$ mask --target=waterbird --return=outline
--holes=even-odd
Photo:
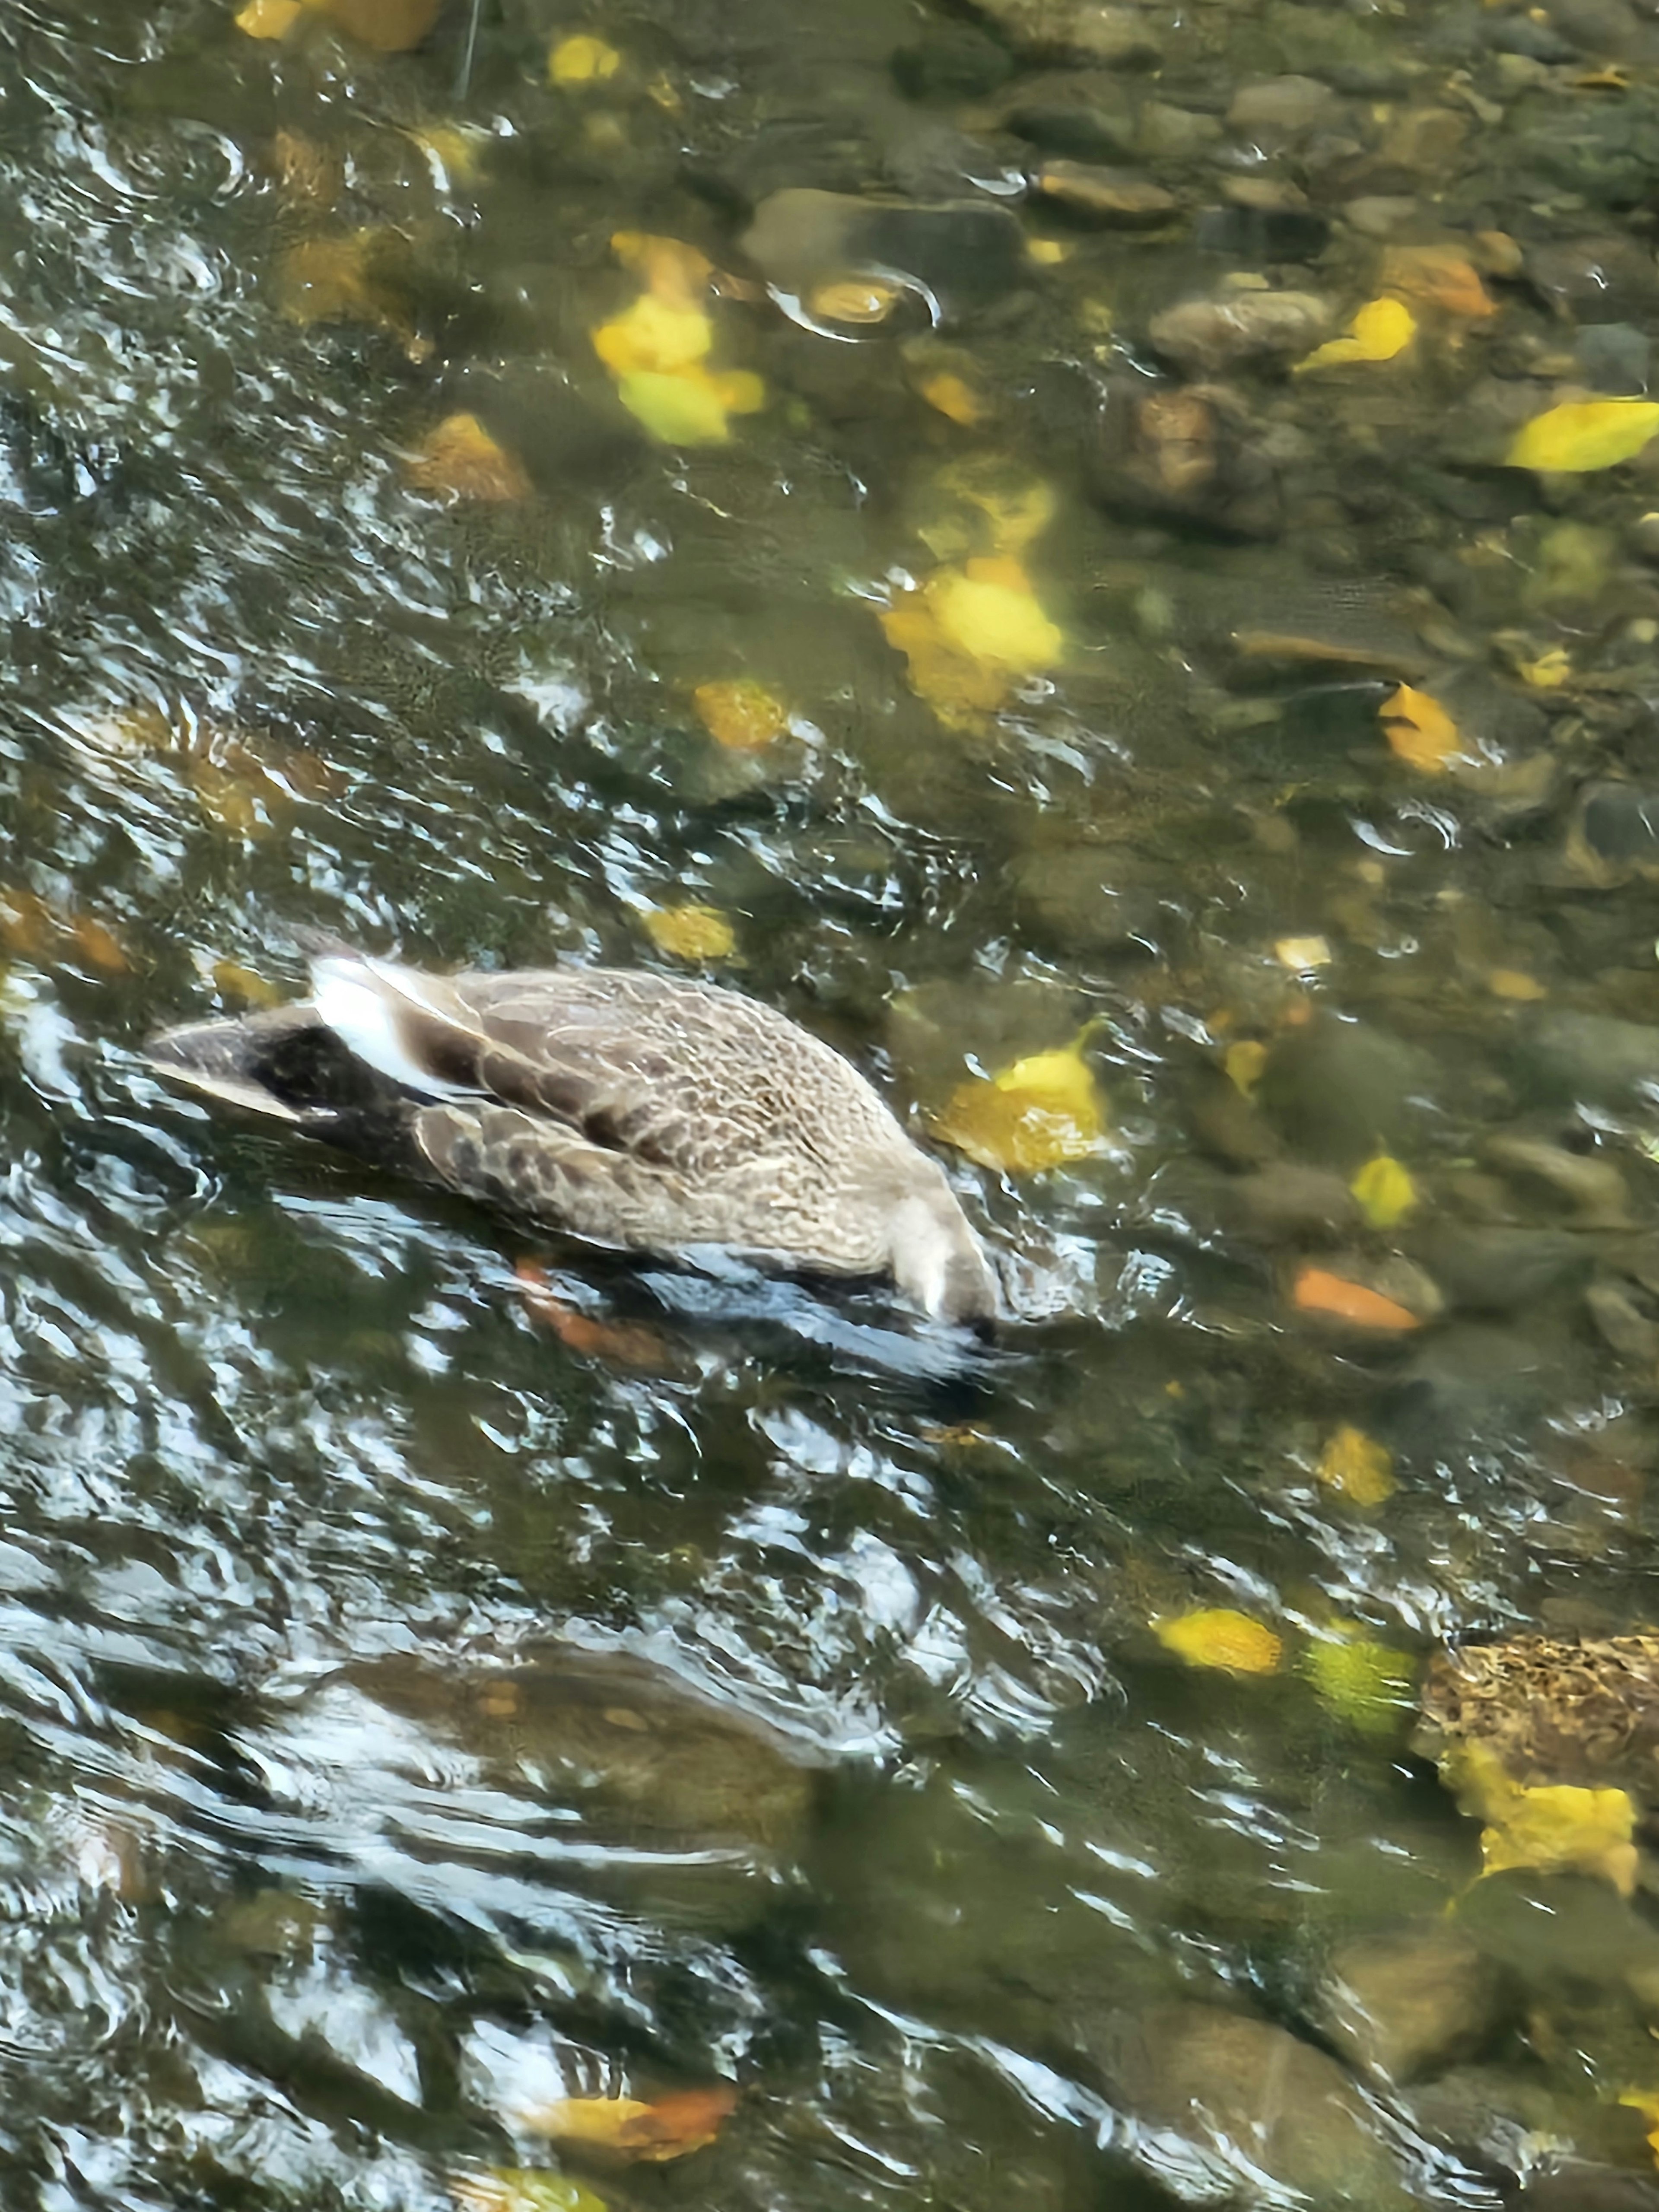
[[[158,1071],[198,1092],[593,1244],[707,1267],[732,1265],[844,1279],[887,1276],[933,1320],[986,1327],[998,1309],[996,1282],[984,1250],[938,1161],[917,1147],[865,1077],[842,1054],[775,1009],[729,988],[641,970],[568,965],[536,970],[429,973],[330,940],[308,940],[311,995],[282,1007],[170,1029],[150,1039],[147,1054]]]

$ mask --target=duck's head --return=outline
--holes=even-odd
[[[919,1185],[913,1183],[896,1201],[890,1218],[890,1268],[898,1288],[934,1320],[979,1326],[993,1322],[999,1310],[996,1281],[982,1247],[941,1173],[935,1172]]]

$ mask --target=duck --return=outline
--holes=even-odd
[[[643,969],[585,966],[435,974],[328,939],[308,939],[310,995],[278,1007],[167,1029],[148,1041],[147,1059],[161,1075],[191,1091],[592,1245],[706,1267],[748,1267],[816,1278],[885,1278],[931,1321],[987,1331],[998,1310],[997,1283],[985,1250],[939,1164],[912,1140],[871,1084],[845,1056],[774,1007],[729,988]]]

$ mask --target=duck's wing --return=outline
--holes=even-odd
[[[320,1017],[360,1058],[417,1096],[472,1118],[487,1104],[512,1110],[516,1144],[538,1133],[556,1151],[563,1138],[693,1183],[708,1183],[775,1160],[786,1151],[809,1170],[854,1137],[884,1146],[898,1133],[885,1109],[848,1061],[771,1009],[719,988],[631,970],[566,969],[438,976],[342,951],[313,961],[313,998]]]

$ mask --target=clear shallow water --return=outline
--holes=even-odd
[[[453,120],[458,23],[422,52],[380,58],[303,25],[281,43],[247,40],[212,5],[52,7],[14,0],[0,21],[0,2197],[18,2206],[433,2208],[478,2165],[552,2164],[525,2106],[560,2094],[651,2095],[720,2078],[746,2094],[714,2147],[680,2163],[606,2169],[566,2159],[618,2211],[656,2202],[806,2208],[848,2203],[1127,2209],[1218,2191],[1200,2131],[1141,2095],[1123,2025],[1194,1999],[1306,2031],[1324,1951],[1353,1932],[1437,1914],[1478,1868],[1474,1837],[1401,1730],[1365,1731],[1321,1702],[1300,1656],[1335,1622],[1383,1641],[1409,1666],[1438,1637],[1535,1623],[1620,1628],[1644,1618],[1651,1372],[1586,1314],[1586,1273],[1620,1271],[1653,1206],[1649,1111],[1628,1082],[1588,1078],[1572,1155],[1610,1161],[1627,1192],[1616,1238],[1546,1181],[1494,1176],[1481,1144],[1497,1126],[1556,1143],[1582,1087],[1488,987],[1510,971],[1601,1022],[1658,1018],[1639,876],[1574,874],[1577,783],[1641,775],[1655,592],[1621,538],[1643,489],[1592,477],[1547,499],[1455,447],[1495,359],[1520,385],[1583,320],[1517,284],[1490,352],[1479,332],[1425,363],[1405,398],[1243,378],[1256,434],[1278,422],[1289,519],[1266,540],[1127,520],[1090,489],[1098,387],[1148,370],[1149,307],[1203,276],[1191,240],[1072,230],[1040,210],[1017,218],[1068,257],[1013,273],[946,332],[995,396],[965,430],[916,397],[914,356],[813,335],[751,295],[716,310],[724,356],[766,377],[771,401],[726,446],[680,453],[651,443],[617,404],[587,331],[631,295],[609,240],[657,233],[740,264],[749,205],[774,188],[901,182],[926,131],[982,110],[990,91],[908,100],[891,60],[950,25],[872,6],[730,19],[690,4],[595,25],[628,60],[614,95],[556,95],[543,82],[550,6],[488,14],[466,118],[490,133],[471,182],[416,135]],[[211,1121],[148,1074],[142,1038],[159,1023],[301,973],[292,932],[318,923],[434,963],[657,959],[647,908],[706,902],[732,920],[738,952],[715,971],[774,1000],[853,1051],[905,1112],[936,1108],[968,1068],[1091,1033],[1115,1141],[1079,1170],[1018,1184],[957,1164],[1020,1315],[994,1352],[932,1346],[879,1298],[733,1288],[545,1250],[509,1226],[225,1121]],[[1295,1322],[1283,1270],[1306,1249],[1371,1244],[1254,1212],[1249,1133],[1218,1134],[1230,1035],[1278,1039],[1273,1144],[1295,1164],[1348,1170],[1346,1130],[1388,1140],[1431,1194],[1426,1224],[1397,1241],[1440,1284],[1448,1312],[1419,1345],[1381,1349]],[[1026,556],[1066,660],[965,732],[908,689],[875,610],[894,586],[950,557],[978,511],[940,472],[986,455],[1054,488],[1055,514]],[[1377,668],[1426,627],[1467,684],[1492,775],[1483,785],[1413,782],[1376,744]],[[1160,88],[1195,116],[1224,112],[1235,80],[1309,67],[1304,10],[1164,25]],[[1630,2063],[1596,2028],[1503,2044],[1499,2061],[1562,2100],[1565,2138],[1631,2161],[1642,2142],[1606,2104]],[[471,409],[519,455],[534,486],[510,507],[445,504],[408,482],[408,451],[447,413]],[[1331,18],[1363,149],[1390,99],[1429,103],[1432,22]],[[1480,162],[1431,179],[1452,220],[1569,243],[1613,216],[1500,196],[1517,109],[1490,122]],[[1250,1613],[1284,1636],[1285,1666],[1261,1680],[1180,1668],[1152,1620],[1201,1605]],[[392,269],[376,315],[294,313],[295,247],[370,228]],[[1310,987],[1326,1016],[1389,1040],[1382,1063],[1297,1062],[1277,938],[1324,933],[1333,961]],[[700,728],[695,687],[751,672],[788,697],[796,730],[760,761],[721,752]],[[594,1316],[653,1332],[643,1366],[572,1348],[526,1307],[514,1262],[538,1254]],[[1382,1510],[1347,1510],[1313,1475],[1323,1439],[1344,1421],[1386,1437],[1401,1486]],[[1400,2185],[1431,2203],[1495,2201],[1410,2112],[1374,2118],[1401,2147]],[[1364,631],[1241,673],[1225,638],[1328,616],[1333,576],[1358,592]],[[1611,680],[1542,710],[1488,641],[1517,628]],[[1594,608],[1549,581],[1561,514],[1601,549]],[[1255,161],[1171,155],[1162,171],[1198,206]],[[1340,224],[1316,281],[1345,301],[1370,246]],[[1316,2202],[1393,2203],[1394,2152]]]

